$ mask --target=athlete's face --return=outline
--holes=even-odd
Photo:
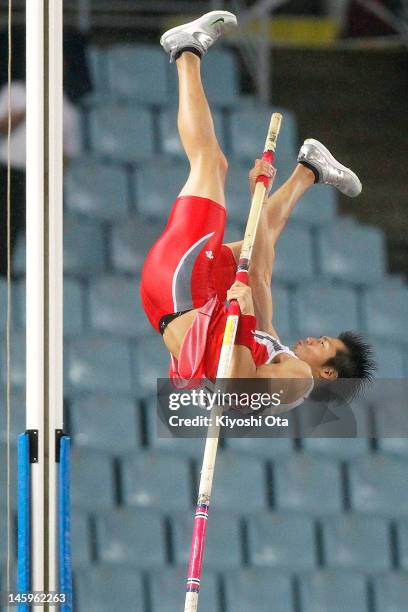
[[[302,340],[298,340],[295,344],[293,348],[294,353],[302,360],[309,364],[312,370],[313,376],[317,378],[333,379],[337,378],[337,373],[335,369],[330,366],[324,365],[328,360],[335,356],[337,351],[346,351],[346,347],[342,341],[335,337],[326,336],[322,336],[318,338],[314,337],[308,337]]]

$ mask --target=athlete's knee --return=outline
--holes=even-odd
[[[210,146],[202,148],[197,152],[193,159],[189,160],[192,164],[196,164],[212,173],[216,172],[218,176],[225,179],[228,169],[228,161],[221,149],[218,145],[210,145]]]

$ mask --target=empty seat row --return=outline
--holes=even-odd
[[[343,489],[345,485],[339,464],[336,460],[302,453],[275,459],[272,466],[268,466],[259,458],[228,451],[220,454],[217,461],[217,477],[214,484],[213,507],[219,509],[239,508],[246,513],[270,507],[274,507],[282,510],[307,513],[313,516],[324,516],[343,510],[345,502]],[[96,498],[88,493],[93,489],[97,490],[105,482],[98,503],[99,508],[110,507],[119,502],[140,507],[159,507],[163,494],[169,509],[182,509],[192,506],[197,486],[201,461],[197,460],[194,474],[188,460],[182,456],[155,453],[151,451],[132,453],[124,457],[117,441],[113,449],[91,450],[86,447],[82,450],[77,449],[73,456],[73,504],[93,510]],[[354,511],[386,517],[399,516],[408,516],[407,507],[408,496],[404,483],[407,460],[386,455],[376,454],[356,459],[349,463],[347,469],[347,496]],[[122,457],[114,473],[114,465],[110,454],[106,450]],[[83,435],[80,429],[77,434],[79,447]],[[133,448],[137,447],[137,437],[135,432]],[[81,420],[74,418],[74,425]],[[116,426],[118,436],[121,428]],[[136,420],[131,424],[136,428]]]
[[[206,553],[206,567],[221,570],[241,567],[245,562],[253,566],[296,572],[316,569],[322,562],[324,567],[339,570],[351,570],[376,573],[389,571],[397,564],[402,571],[407,571],[408,524],[406,519],[397,525],[396,538],[399,559],[395,560],[390,525],[387,520],[377,516],[356,514],[335,514],[322,518],[316,523],[314,519],[302,513],[278,512],[252,512],[243,519],[231,510],[220,511],[214,508],[211,512],[208,525]],[[180,566],[186,566],[189,556],[194,511],[164,509],[165,514],[154,508],[128,508],[100,509],[97,515],[89,516],[84,515],[75,528],[73,538],[77,542],[81,535],[91,544],[87,547],[80,545],[74,553],[74,563],[77,567],[89,564],[89,556],[98,562],[116,564],[129,563],[141,569],[163,566],[170,562]],[[80,516],[76,509],[74,517]],[[95,533],[95,540],[90,536]]]
[[[87,120],[91,153],[103,159],[130,164],[140,163],[160,154],[185,159],[185,154],[180,141],[177,125],[177,109],[174,107],[155,113],[142,106],[137,106],[133,103],[104,100],[87,110]],[[278,170],[287,176],[296,165],[297,146],[295,120],[292,113],[286,109],[265,107],[255,108],[246,106],[227,113],[215,110],[213,114],[215,130],[220,146],[230,158],[247,166],[261,156],[266,131],[270,121],[272,110],[283,112],[284,118],[279,139],[279,151],[275,164]]]
[[[249,568],[225,571],[222,575],[225,597],[223,609],[227,612],[246,612],[254,608],[259,612],[293,612],[298,609],[302,612],[343,612],[347,610],[366,612],[371,609],[367,586],[372,582],[376,612],[405,612],[408,595],[407,575],[398,573],[382,573],[370,580],[362,573],[357,572],[325,570],[301,573],[296,579],[290,572],[285,572]],[[146,612],[146,593],[149,593],[153,612],[171,612],[182,608],[184,601],[184,587],[185,577],[182,569],[171,567],[150,572],[147,581],[137,568],[126,566],[111,566],[104,564],[91,568],[87,568],[75,575],[75,608],[80,612],[110,612],[114,606],[127,607],[130,600],[141,612]],[[217,575],[210,570],[203,573],[200,604],[207,609],[219,612],[221,608]],[[299,586],[299,600],[297,606],[295,595],[295,579]]]

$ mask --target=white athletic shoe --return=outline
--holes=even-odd
[[[212,44],[224,33],[237,26],[237,19],[235,15],[227,11],[211,11],[197,19],[188,23],[173,28],[165,32],[160,39],[160,43],[166,52],[170,54],[170,62],[173,62],[176,54],[184,48],[191,47],[195,49],[203,56]]]
[[[362,192],[362,185],[358,177],[353,171],[339,163],[322,143],[314,139],[306,139],[299,152],[298,158],[298,162],[306,162],[306,165],[312,166],[316,171],[319,178],[318,182],[321,183],[335,186],[341,192],[350,197],[356,197]]]

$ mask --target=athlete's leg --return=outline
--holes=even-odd
[[[182,189],[179,195],[191,195],[208,198],[225,206],[224,186],[227,169],[227,161],[217,141],[212,117],[202,84],[200,71],[201,61],[196,55],[190,52],[183,52],[176,62],[179,80],[179,98],[178,127],[181,140],[190,164],[190,173],[186,183]]]

